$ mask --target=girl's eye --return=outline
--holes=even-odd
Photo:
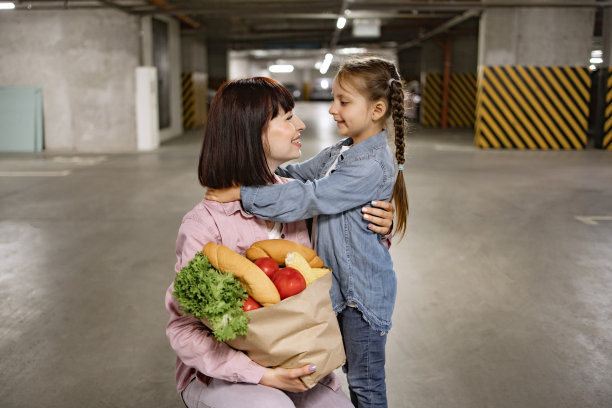
[[[293,117],[293,115],[289,115],[287,118],[287,120],[291,120]]]

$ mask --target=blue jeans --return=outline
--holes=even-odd
[[[387,408],[385,375],[385,356],[386,334],[382,336],[380,331],[374,330],[364,319],[360,311],[354,307],[347,307],[338,314],[338,320],[343,339],[347,362],[343,368],[347,376],[351,401],[358,408]]]

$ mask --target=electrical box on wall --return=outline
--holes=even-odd
[[[159,131],[158,108],[157,69],[154,67],[136,67],[136,105],[137,149],[141,151],[144,150],[153,150],[159,147],[160,140]]]

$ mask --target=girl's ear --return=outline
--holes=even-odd
[[[372,116],[373,121],[377,121],[381,119],[385,114],[387,111],[387,105],[383,100],[379,100],[373,103]]]

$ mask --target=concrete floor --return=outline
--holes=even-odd
[[[411,206],[407,237],[392,246],[399,286],[394,325],[388,340],[388,392],[391,407],[439,408],[520,407],[612,407],[612,220],[576,217],[612,217],[612,153],[601,151],[483,151],[472,146],[472,131],[419,130],[409,138],[406,176]],[[167,318],[163,303],[164,291],[173,277],[174,243],[180,219],[203,196],[196,177],[200,130],[170,142],[153,152],[136,154],[0,154],[0,407],[182,407],[174,386],[174,355],[163,333]],[[325,103],[300,104],[295,111],[310,126],[304,134],[304,159],[336,139]]]

